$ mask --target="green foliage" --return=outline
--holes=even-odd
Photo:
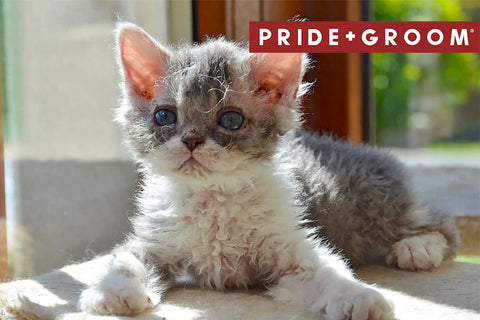
[[[480,80],[479,73],[480,65],[478,53],[377,53],[373,55],[374,75],[373,84],[377,109],[377,129],[379,133],[386,129],[397,131],[402,131],[407,128],[410,111],[408,102],[416,87],[428,81],[432,82],[438,89],[440,96],[438,100],[443,103],[438,107],[441,114],[449,114],[465,104],[471,93],[480,89]],[[374,12],[376,21],[464,21],[470,19],[464,11],[473,12],[480,9],[480,2],[473,3],[467,0],[374,0]]]
[[[460,255],[455,258],[456,263],[457,262],[469,263],[476,264],[480,264],[480,256],[476,255]]]
[[[480,145],[478,142],[462,143],[457,142],[455,143],[436,143],[427,145],[426,147],[430,154],[443,155],[447,155],[462,156],[467,155],[473,157],[480,157]]]

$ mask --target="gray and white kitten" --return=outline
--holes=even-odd
[[[218,289],[261,286],[276,300],[298,304],[327,319],[390,319],[394,317],[392,306],[375,288],[356,279],[340,255],[333,253],[326,242],[332,245],[356,266],[380,258],[391,266],[413,270],[423,270],[438,266],[445,259],[453,256],[458,243],[454,224],[447,216],[417,205],[407,185],[403,167],[391,156],[369,147],[357,147],[300,130],[299,102],[309,87],[301,82],[309,59],[298,53],[252,54],[239,45],[219,39],[176,49],[163,47],[136,25],[124,23],[117,27],[117,49],[122,78],[122,99],[116,118],[124,131],[126,144],[140,166],[145,180],[138,202],[138,213],[133,219],[133,232],[124,243],[115,249],[109,271],[100,282],[82,291],[78,306],[83,311],[100,314],[134,315],[158,303],[164,290],[175,284],[175,278],[188,272],[198,286]]]

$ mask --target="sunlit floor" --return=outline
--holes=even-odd
[[[369,283],[376,283],[384,293],[395,304],[396,316],[398,320],[443,320],[468,320],[480,318],[480,303],[478,293],[480,282],[480,268],[478,264],[451,261],[432,271],[426,272],[409,272],[377,266],[371,266],[357,270],[358,277]],[[107,318],[82,314],[76,311],[75,305],[82,288],[94,281],[100,276],[108,264],[110,257],[106,256],[83,264],[73,265],[31,280],[26,280],[0,285],[0,318],[5,320],[18,319],[19,313],[27,319],[55,319],[112,320],[121,318],[111,317]],[[313,315],[299,307],[275,302],[262,295],[261,291],[243,291],[223,292],[193,288],[175,288],[167,293],[160,306],[135,318],[156,320],[165,319],[206,319],[210,320],[231,319],[252,319],[261,320],[272,319],[285,320],[289,319],[306,320],[314,320]]]

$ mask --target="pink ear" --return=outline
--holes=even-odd
[[[164,76],[168,66],[168,53],[163,49],[147,34],[141,28],[128,24],[120,27],[118,34],[118,42],[123,69],[127,80],[132,87],[135,93],[148,99],[154,99],[154,94],[153,89],[157,80]]]
[[[250,58],[250,62],[252,70],[253,81],[257,92],[263,91],[268,93],[268,101],[272,102],[280,98],[284,95],[291,95],[294,99],[301,80],[302,66],[302,53],[267,53],[263,54],[255,53]]]

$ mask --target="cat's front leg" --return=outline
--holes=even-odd
[[[163,289],[158,280],[158,276],[153,267],[149,267],[133,254],[128,251],[120,249],[115,251],[113,259],[105,276],[97,283],[93,284],[82,291],[77,306],[79,310],[95,314],[106,315],[117,315],[132,316],[152,307],[160,302],[160,297]]]
[[[375,288],[357,280],[339,258],[325,250],[318,249],[318,257],[305,257],[293,268],[285,272],[276,285],[269,290],[268,294],[277,300],[304,305],[317,315],[329,320],[389,320],[394,319],[393,305]]]

